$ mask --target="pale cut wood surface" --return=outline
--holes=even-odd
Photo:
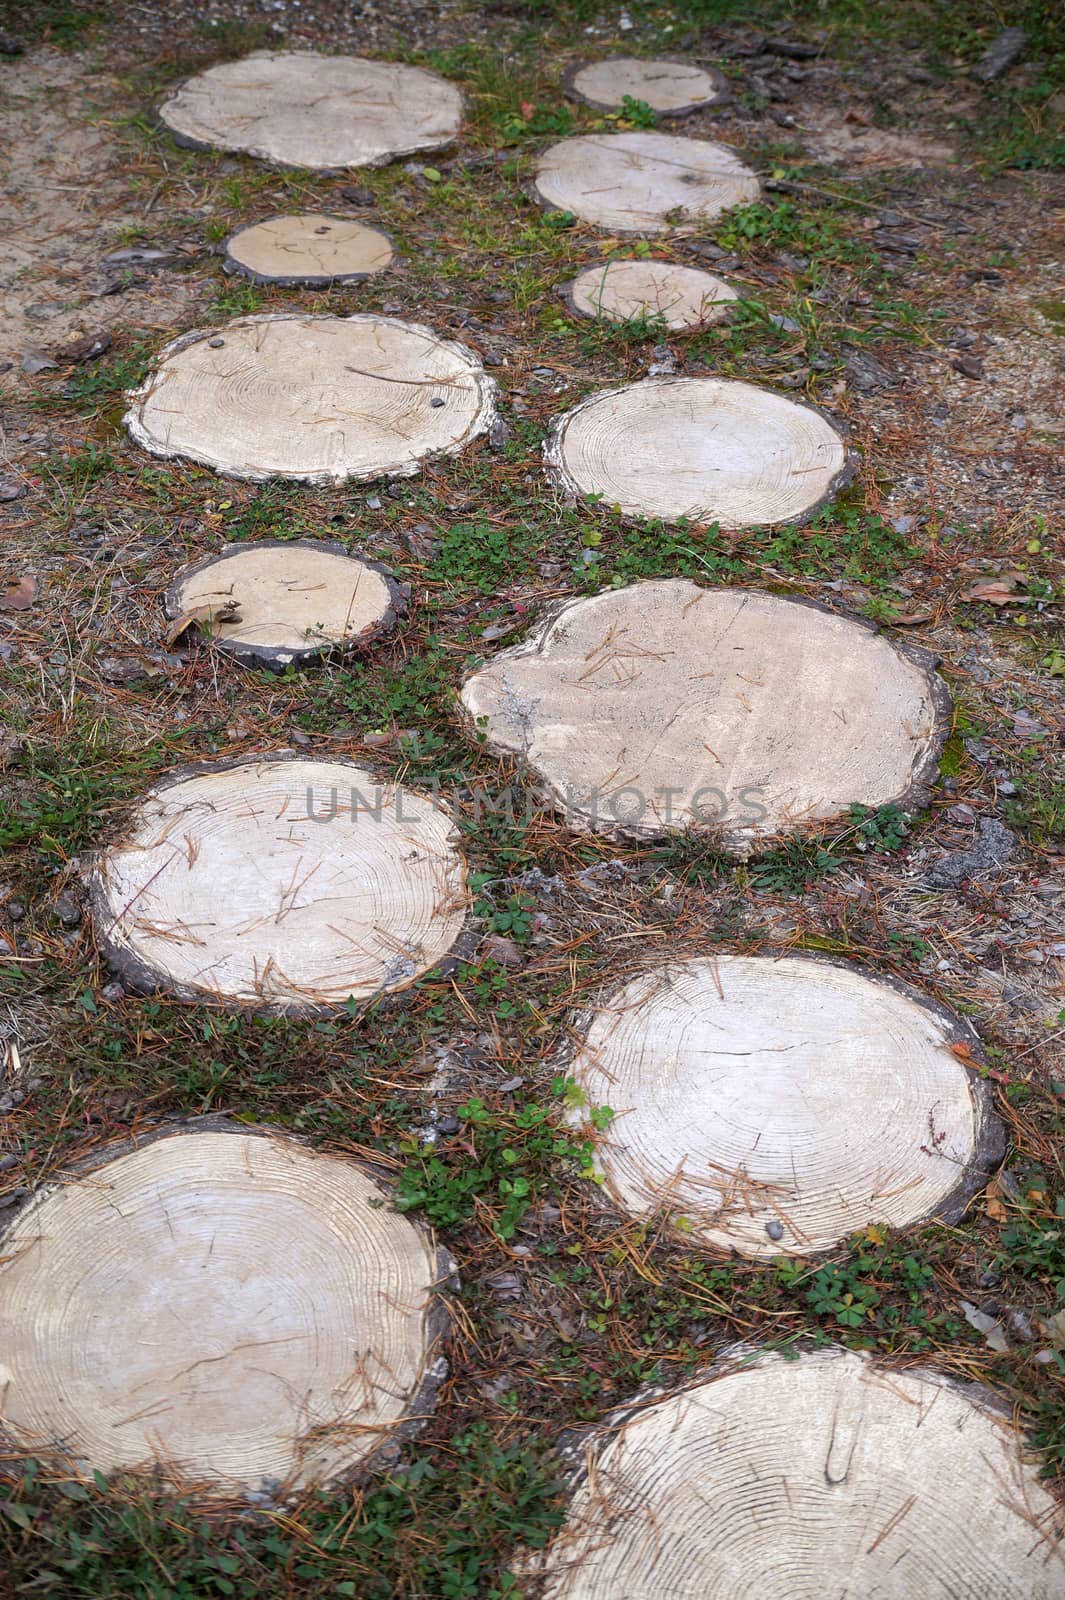
[[[736,291],[721,279],[700,270],[663,261],[614,259],[588,268],[575,279],[566,292],[570,305],[583,315],[615,321],[625,321],[637,318],[659,319],[672,331],[702,328],[725,315],[737,298]]]
[[[546,1600],[811,1600],[964,1600],[1063,1600],[1065,1571],[1055,1537],[1062,1515],[1033,1464],[1025,1460],[1017,1431],[985,1392],[960,1387],[928,1368],[893,1369],[838,1347],[804,1354],[797,1360],[751,1352],[747,1364],[726,1365],[716,1377],[654,1400],[589,1439],[587,1466],[570,1505],[567,1526],[548,1554]]]
[[[412,474],[426,457],[455,453],[489,427],[494,415],[494,386],[471,351],[421,326],[370,313],[346,317],[272,314],[239,318],[220,327],[188,333],[165,347],[144,386],[130,395],[125,422],[134,440],[156,455],[186,457],[233,476],[259,480],[275,475],[314,483]]]
[[[114,965],[139,987],[160,987],[181,994],[290,1010],[343,1007],[347,1000],[404,988],[448,954],[463,928],[466,901],[464,868],[451,818],[430,799],[405,788],[380,784],[365,770],[349,763],[299,759],[245,762],[209,769],[157,786],[140,801],[118,842],[103,852],[95,865],[94,899],[97,933]]]
[[[593,1104],[609,1104],[618,1114],[598,1148],[597,1165],[620,1208],[638,1217],[666,1211],[704,1242],[756,1258],[825,1251],[871,1223],[903,1228],[935,1214],[964,1186],[990,1119],[982,1093],[954,1053],[944,1019],[891,985],[842,966],[808,958],[744,957],[723,954],[655,966],[609,997],[590,1019],[570,1070]]]
[[[313,285],[353,281],[382,272],[390,265],[394,254],[390,239],[380,231],[356,220],[317,213],[276,217],[242,228],[229,239],[226,248],[226,265],[257,281]]]
[[[855,801],[870,807],[922,798],[949,726],[949,698],[923,654],[897,646],[869,627],[811,605],[753,590],[702,588],[685,579],[641,583],[566,602],[521,644],[496,656],[466,680],[461,699],[472,722],[485,718],[488,741],[496,751],[517,754],[538,775],[552,802],[576,826],[651,836],[694,827],[716,834],[725,848],[743,854],[774,834],[799,832],[814,822],[842,816]]]
[[[613,110],[621,108],[626,97],[642,102],[661,115],[676,115],[713,105],[728,97],[727,84],[721,73],[692,62],[615,56],[581,65],[567,75],[566,86],[570,95],[600,109]]]
[[[376,1185],[351,1161],[317,1154],[279,1137],[190,1131],[163,1137],[42,1191],[24,1210],[4,1238],[0,1271],[0,1418],[23,1449],[65,1453],[86,1474],[161,1463],[179,1479],[217,1493],[268,1492],[326,1481],[355,1469],[404,1420],[435,1356],[427,1327],[437,1256],[428,1237],[386,1206]]]
[[[759,386],[731,379],[658,377],[592,395],[555,422],[544,457],[562,489],[574,495],[596,494],[628,515],[674,521],[682,518],[732,529],[783,523],[808,515],[834,493],[847,467],[846,447],[838,431],[818,410]]]
[[[583,135],[556,142],[538,158],[533,189],[540,202],[613,232],[655,233],[677,230],[720,216],[728,208],[756,200],[761,190],[757,176],[725,145],[658,132],[626,132]]]
[[[313,53],[262,51],[212,67],[190,79],[160,105],[159,118],[179,140],[196,146],[247,153],[278,165],[321,170],[374,166],[417,151],[435,149],[452,141],[460,129],[464,105],[458,88],[433,73],[399,63]]]
[[[279,667],[296,660],[337,649],[354,649],[392,625],[395,587],[378,567],[310,540],[231,545],[221,555],[196,564],[178,576],[167,595],[167,610],[170,618],[200,617],[219,649]],[[234,620],[224,621],[229,606],[237,609]]]

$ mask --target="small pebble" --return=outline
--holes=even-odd
[[[430,402],[432,408],[442,408],[445,404],[444,399],[437,397],[433,397]]]
[[[766,1234],[774,1241],[779,1240],[783,1237],[784,1231],[784,1227],[782,1223],[776,1219],[766,1224]]]
[[[220,348],[224,346],[225,342],[224,338],[217,336],[211,338],[208,342],[210,348]]]

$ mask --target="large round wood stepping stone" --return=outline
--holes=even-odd
[[[657,233],[716,218],[727,208],[756,200],[760,191],[758,179],[727,146],[658,132],[629,132],[588,135],[565,139],[546,149],[537,162],[533,191],[538,202],[614,232]]]
[[[606,504],[633,516],[718,524],[726,530],[777,524],[809,516],[842,485],[848,466],[844,440],[818,410],[747,382],[715,378],[659,378],[592,395],[556,422],[544,450],[549,469],[564,493],[602,496]]]
[[[340,545],[300,539],[229,545],[222,553],[184,568],[166,594],[166,614],[178,623],[187,618],[190,628],[201,624],[222,651],[248,663],[277,669],[312,661],[332,652],[360,651],[394,627],[399,588],[380,564],[349,556]]]
[[[185,457],[232,476],[260,480],[273,475],[316,483],[412,474],[428,456],[454,453],[487,429],[494,415],[494,386],[471,351],[418,325],[372,314],[347,317],[267,315],[239,318],[219,328],[188,333],[165,347],[145,385],[131,395],[125,422],[135,440],[155,455]]]
[[[315,213],[276,217],[241,229],[227,241],[225,263],[227,269],[262,283],[318,286],[356,281],[386,270],[394,256],[392,244],[385,234],[356,220]]]
[[[726,282],[701,270],[658,260],[615,260],[587,268],[563,292],[567,302],[577,314],[619,322],[643,318],[662,322],[668,330],[678,331],[702,328],[723,316],[738,296]]]
[[[567,602],[522,643],[496,657],[465,681],[462,704],[496,751],[520,755],[539,777],[549,800],[575,827],[650,836],[691,828],[712,833],[722,847],[743,855],[765,838],[845,815],[851,804],[916,806],[927,792],[950,721],[950,700],[926,653],[888,641],[868,625],[839,617],[814,604],[741,589],[705,589],[683,579],[640,583]]]
[[[1001,1133],[980,1080],[971,1075],[951,1049],[951,1040],[971,1038],[955,1020],[885,981],[874,981],[853,969],[813,959],[719,956],[657,966],[633,979],[590,1017],[571,1071],[593,1104],[610,1104],[618,1113],[596,1156],[608,1188],[622,1209],[638,1217],[667,1211],[701,1240],[752,1257],[824,1251],[872,1222],[901,1228],[932,1215],[955,1221],[1002,1153]]]
[[[4,1237],[0,1272],[1,1426],[21,1451],[64,1457],[82,1474],[159,1465],[183,1485],[205,1494],[280,1494],[348,1474],[412,1431],[412,1417],[425,1414],[443,1370],[437,1350],[443,1311],[432,1290],[442,1275],[431,1239],[386,1206],[377,1185],[351,1161],[317,1154],[287,1139],[193,1124],[72,1174],[28,1203]]]
[[[375,780],[370,773],[350,763],[283,759],[235,763],[183,774],[157,786],[140,801],[123,835],[96,862],[93,895],[97,931],[114,967],[136,988],[287,1010],[342,1007],[347,1000],[405,988],[448,954],[463,929],[466,884],[452,821],[429,797]]]
[[[728,98],[727,82],[720,71],[688,62],[666,59],[645,59],[620,56],[576,65],[564,75],[564,88],[569,97],[603,110],[612,111],[621,108],[626,97],[644,103],[661,116],[678,116],[717,104]]]
[[[986,1391],[957,1383],[927,1368],[879,1366],[868,1356],[834,1347],[793,1358],[739,1351],[709,1378],[664,1395],[646,1395],[587,1438],[565,1526],[542,1562],[549,1572],[543,1600],[818,1600],[853,1596],[855,1600],[1061,1600],[1065,1590],[1060,1511],[1011,1420]]]
[[[160,119],[179,143],[194,147],[242,152],[275,164],[315,170],[330,170],[380,165],[401,156],[442,146],[454,140],[462,122],[463,100],[456,86],[425,70],[392,62],[311,53],[263,51],[212,67],[188,80],[160,106]]]

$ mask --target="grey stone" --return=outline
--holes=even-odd
[[[993,818],[981,818],[978,824],[977,837],[968,849],[947,853],[934,864],[929,874],[929,881],[937,887],[956,888],[969,879],[981,873],[999,869],[1013,857],[1015,846],[1014,836],[1002,823]]]
[[[1028,36],[1025,30],[1019,27],[1011,27],[1004,30],[991,45],[974,68],[972,76],[981,82],[989,83],[1001,76],[1019,59],[1028,41]]]
[[[770,1239],[775,1241],[781,1239],[784,1233],[784,1225],[776,1219],[766,1224],[766,1232]]]
[[[54,914],[65,928],[75,928],[80,924],[82,916],[81,909],[77,902],[71,894],[63,893],[57,899],[54,906]]]
[[[893,380],[888,370],[872,357],[856,350],[848,355],[845,370],[848,382],[860,392],[867,393],[889,386]]]

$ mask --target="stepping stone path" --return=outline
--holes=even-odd
[[[426,1234],[384,1205],[384,1194],[352,1161],[316,1153],[288,1139],[216,1127],[207,1119],[68,1173],[29,1202],[6,1233],[0,1272],[0,1345],[4,1351],[4,1422],[28,1452],[67,1459],[84,1474],[137,1468],[155,1459],[184,1487],[212,1495],[278,1495],[346,1475],[403,1438],[428,1411],[443,1370],[436,1348],[443,1330],[441,1304],[431,1289],[449,1270]]]
[[[567,95],[598,109],[612,111],[622,108],[625,98],[642,102],[660,116],[679,116],[722,103],[729,98],[727,81],[719,71],[684,61],[664,59],[642,59],[618,56],[603,60],[578,64],[565,74],[563,81]]]
[[[1059,1508],[1033,1465],[1025,1461],[1017,1431],[989,1394],[924,1368],[880,1369],[865,1355],[830,1347],[793,1359],[741,1350],[712,1377],[664,1395],[649,1395],[582,1441],[586,1461],[577,1471],[567,1526],[546,1559],[548,1600],[819,1600],[828,1596],[891,1596],[895,1600],[958,1600],[962,1595],[998,1600],[1059,1600],[1063,1592],[1061,1554],[1053,1545]]]
[[[619,322],[641,318],[660,320],[669,331],[698,330],[722,318],[737,299],[737,294],[725,281],[700,270],[661,260],[617,260],[587,268],[562,292],[565,300],[576,314]]]
[[[292,286],[319,286],[357,281],[386,270],[395,256],[391,242],[383,232],[352,219],[313,213],[273,218],[241,229],[227,241],[225,263],[227,269],[258,282]]]
[[[382,783],[354,764],[301,759],[239,762],[176,775],[141,798],[120,841],[103,852],[96,864],[92,893],[98,936],[115,970],[135,989],[291,1011],[342,1008],[347,1001],[405,988],[449,954],[464,927],[466,901],[464,868],[449,816],[426,796]]]
[[[343,546],[310,540],[258,542],[230,545],[221,553],[184,568],[165,596],[166,614],[178,624],[201,625],[222,651],[250,664],[277,668],[309,664],[332,652],[355,653],[393,629],[401,592],[386,570],[377,563],[350,557]]]
[[[969,1073],[951,1049],[951,1040],[973,1041],[959,1023],[896,986],[817,959],[713,956],[656,965],[610,996],[589,1020],[570,1071],[591,1102],[619,1109],[597,1158],[608,1189],[623,1210],[640,1218],[664,1211],[683,1220],[686,1236],[751,1257],[824,1251],[873,1222],[901,1229],[933,1215],[954,1221],[988,1178],[1005,1142],[983,1082]]]
[[[655,378],[592,395],[558,420],[545,447],[545,458],[560,489],[573,495],[595,494],[628,515],[672,521],[682,518],[732,529],[777,524],[809,516],[843,484],[849,467],[844,442],[832,424],[817,409],[748,383],[721,378]]]
[[[178,143],[196,148],[242,152],[278,165],[323,171],[381,165],[402,156],[446,146],[458,135],[463,115],[462,95],[452,83],[422,69],[392,62],[300,52],[257,52],[238,60],[220,64],[190,79],[159,107],[159,118]]]
[[[543,206],[566,212],[613,233],[653,234],[683,231],[686,226],[716,218],[730,207],[755,201],[761,192],[758,178],[727,146],[656,132],[629,132],[578,136],[555,143],[538,158],[532,194]]]
[[[55,1458],[80,1475],[157,1465],[193,1495],[264,1504],[389,1463],[431,1409],[443,1372],[438,1294],[453,1266],[354,1163],[262,1131],[204,1119],[99,1153],[11,1212],[0,1258],[0,1407],[12,1452]],[[535,1566],[547,1600],[799,1600],[847,1594],[914,1600],[1061,1600],[1059,1511],[991,1397],[932,1372],[830,1347],[792,1359],[744,1348],[680,1390],[640,1395],[582,1440],[565,1529]],[[957,1217],[1003,1153],[1004,1132],[967,1060],[972,1037],[951,1014],[886,978],[815,958],[662,952],[574,1024],[572,1074],[587,1098],[617,1113],[595,1160],[618,1211],[680,1223],[691,1241],[755,1259],[827,1252],[860,1227]],[[936,771],[952,708],[932,657],[808,601],[669,578],[571,599],[465,681],[461,704],[491,750],[520,758],[573,828],[646,838],[695,829],[740,857],[864,806],[919,807]],[[193,1001],[311,1016],[400,991],[466,951],[467,876],[454,822],[444,806],[348,762],[281,755],[172,772],[142,796],[88,874],[97,942],[127,987]],[[393,316],[280,314],[243,317],[172,341],[124,419],[138,445],[237,477],[322,483],[410,475],[433,456],[455,454],[492,428],[495,386],[472,350]],[[567,497],[598,496],[625,515],[748,530],[807,518],[831,499],[849,472],[844,438],[818,410],[744,381],[670,376],[598,392],[556,420],[544,452],[549,479]],[[404,63],[264,50],[195,75],[161,105],[160,119],[179,143],[330,174],[447,146],[462,128],[463,96],[447,80]],[[385,569],[327,542],[265,540],[231,546],[180,571],[165,597],[172,641],[196,625],[237,661],[279,668],[365,648],[394,627],[402,596]],[[539,155],[531,190],[536,203],[610,233],[682,236],[760,197],[759,178],[727,144],[633,130],[566,137]],[[225,268],[261,283],[311,287],[353,282],[391,266],[392,241],[356,220],[311,212],[252,223],[228,240]],[[711,275],[660,258],[590,265],[563,292],[575,313],[615,321],[656,317],[678,334],[725,315],[737,292]],[[726,80],[700,63],[621,58],[577,64],[563,79],[569,97],[610,112],[636,99],[667,117],[721,104]]]
[[[428,456],[455,453],[489,427],[494,417],[494,385],[473,353],[421,326],[373,314],[346,317],[291,315],[248,316],[213,329],[187,333],[166,346],[145,385],[130,396],[131,406],[124,419],[133,439],[157,456],[183,456],[232,476],[261,480],[274,475],[316,483],[412,474]]]
[[[680,579],[641,583],[566,602],[524,642],[496,657],[465,681],[462,704],[495,751],[519,755],[540,779],[548,799],[575,827],[652,836],[693,827],[713,830],[724,847],[742,855],[768,838],[845,814],[851,804],[913,806],[925,794],[950,724],[949,698],[926,656],[813,604],[742,589],[705,589]]]

